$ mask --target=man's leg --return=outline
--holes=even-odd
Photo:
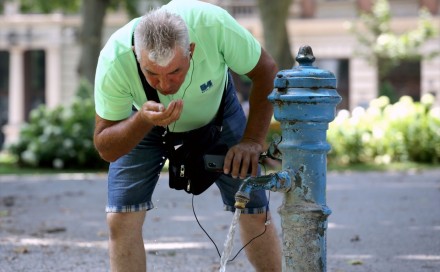
[[[272,224],[268,224],[266,231],[263,235],[254,240],[245,248],[248,259],[252,265],[253,265],[257,272],[267,272],[272,271],[277,272],[281,271],[281,244],[277,234],[276,227]],[[259,214],[242,214],[240,217],[240,227],[241,239],[244,246],[247,243],[255,237],[261,234],[264,230],[266,218],[266,213]],[[270,212],[268,212],[267,219],[271,218]]]
[[[128,153],[114,162],[110,163],[108,177],[108,202],[106,206],[107,218],[107,222],[110,234],[109,241],[109,250],[111,271],[146,271],[146,257],[142,234],[142,228],[146,215],[146,211],[154,208],[151,198],[160,175],[165,159],[165,151],[162,144],[163,138],[164,128],[158,127],[154,127],[137,146]]]
[[[146,257],[142,234],[142,227],[146,214],[145,210],[139,212],[117,213],[107,213],[107,221],[110,233],[109,238],[109,250],[111,271],[114,272],[126,271],[135,272],[146,272]]]

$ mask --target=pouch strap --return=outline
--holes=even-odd
[[[143,74],[135,52],[133,52],[135,57],[136,62],[139,76],[141,80],[147,99],[148,100],[152,100],[158,103],[160,103],[160,101],[157,92],[146,80],[144,75]],[[134,36],[133,34],[132,41],[132,45],[134,45]]]

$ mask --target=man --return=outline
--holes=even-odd
[[[110,262],[112,271],[145,271],[146,261],[142,232],[142,227],[147,211],[153,208],[151,197],[166,157],[159,128],[166,127],[173,132],[184,132],[204,126],[213,120],[218,110],[224,91],[225,99],[222,139],[230,147],[225,159],[224,174],[217,181],[226,210],[234,212],[234,195],[240,184],[239,178],[245,178],[250,168],[252,177],[258,175],[258,158],[262,151],[272,112],[272,106],[266,98],[272,89],[277,69],[273,60],[261,47],[258,42],[223,9],[204,2],[175,0],[164,6],[130,22],[114,33],[101,52],[98,63],[95,85],[96,121],[94,140],[97,149],[103,159],[110,162],[108,184],[107,222],[110,230],[109,247]],[[257,271],[281,271],[281,250],[275,227],[269,224],[265,233],[245,248],[248,258]],[[240,219],[241,242],[246,243],[263,232],[265,227],[267,203],[265,191],[254,191]],[[249,117],[247,122],[236,95],[232,80],[228,75],[228,69],[248,76],[252,82]],[[136,56],[147,82],[157,91],[161,103],[147,101],[137,69]],[[132,104],[137,110],[132,113]]]

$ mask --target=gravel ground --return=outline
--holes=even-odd
[[[327,204],[332,210],[329,220],[327,258],[327,270],[337,272],[356,271],[365,272],[370,271],[429,272],[440,271],[440,169],[420,172],[360,173],[329,173],[327,180]],[[86,174],[61,174],[46,176],[0,176],[0,272],[33,271],[109,271],[107,252],[107,241],[108,233],[105,221],[104,207],[106,200],[106,176]],[[167,175],[162,175],[153,199],[156,208],[149,213],[143,230],[148,262],[148,271],[210,272],[218,271],[220,259],[214,246],[195,222],[190,196],[183,192],[167,189]],[[221,251],[233,214],[223,211],[218,190],[214,186],[201,196],[194,197],[194,208],[199,220]],[[235,260],[227,265],[226,271],[243,272],[253,271],[243,251]],[[276,211],[281,204],[283,196],[279,193],[271,193],[271,206],[273,213],[273,222],[281,232],[279,215]],[[237,236],[233,252],[239,250],[240,243]]]

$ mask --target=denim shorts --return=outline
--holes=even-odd
[[[110,163],[108,177],[108,203],[106,207],[106,212],[132,212],[149,210],[155,208],[151,200],[154,189],[157,183],[166,158],[161,129],[153,128],[133,150],[112,163]],[[225,95],[225,106],[223,122],[223,129],[221,135],[222,140],[230,147],[238,143],[243,135],[246,123],[246,118],[242,108],[237,98],[235,88],[233,84],[231,76],[229,76],[228,84]],[[240,181],[227,175],[222,175],[215,183],[219,188],[224,205],[224,209],[228,211],[234,211],[235,195],[240,185]],[[268,208],[267,198],[264,190],[252,191],[249,203],[247,203],[246,208],[243,212],[249,214],[264,213]]]

